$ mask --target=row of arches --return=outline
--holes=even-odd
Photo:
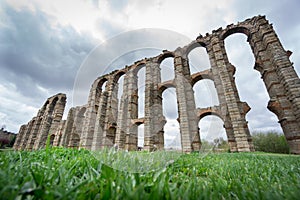
[[[166,119],[166,124],[164,129],[164,133],[167,137],[174,138],[180,138],[179,132],[178,113],[178,108],[176,94],[176,85],[167,81],[158,86],[159,91],[159,95],[162,96],[163,111],[163,115]],[[202,107],[202,108],[211,106],[218,105],[218,99],[212,79],[206,70],[204,73],[199,73],[195,74],[193,81],[194,91],[196,95],[196,104],[198,108]],[[139,119],[144,117],[145,97],[145,65],[141,65],[141,67],[137,71],[136,79],[137,78],[137,105],[137,116],[133,117]],[[114,81],[118,80],[114,87],[115,90],[118,90],[118,95],[114,102],[110,102],[113,104],[112,107],[117,107],[119,111],[120,109],[121,98],[123,93],[124,81],[125,73],[119,73],[117,77],[113,79]],[[103,78],[99,83],[98,87],[102,94],[103,95],[110,89],[107,84],[109,79]],[[139,139],[143,133],[143,123],[138,125]],[[100,99],[101,94],[100,93],[96,96]],[[205,98],[197,97],[202,94]],[[113,132],[115,135],[116,129],[115,127]],[[139,140],[139,144],[143,144],[143,142]],[[208,77],[211,79],[202,79]],[[114,121],[117,121],[116,117]],[[98,106],[95,108],[98,109]],[[172,70],[174,71],[174,67]]]
[[[189,72],[191,75],[191,82],[195,96],[196,108],[203,108],[211,106],[219,105],[218,93],[215,87],[213,75],[211,73],[210,60],[206,48],[207,44],[196,41],[184,48],[186,53],[182,53],[181,57],[187,57],[188,62]],[[172,52],[165,51],[162,55],[158,56],[157,62],[160,68],[159,89],[161,94],[159,95],[163,96],[164,91],[170,87],[176,87],[175,78],[175,73],[174,60],[175,54]],[[132,75],[131,79],[137,82],[137,88],[133,88],[136,90],[135,99],[137,106],[132,118],[140,118],[144,117],[145,73],[144,67],[145,67],[144,61],[142,64],[135,66]],[[223,41],[229,36],[235,33],[241,33],[246,34],[246,37],[250,37],[248,29],[240,27],[231,29],[220,36]],[[119,87],[124,81],[120,79],[124,74],[126,77],[126,72],[122,71],[117,73],[113,81],[118,83]],[[124,90],[120,89],[118,93],[118,97],[116,100],[118,105],[117,108],[120,109],[121,95],[120,93]],[[235,82],[235,67],[233,67],[233,79]],[[170,120],[174,120],[167,116],[167,125]],[[253,64],[253,60],[246,64]],[[272,127],[276,127],[275,123],[273,122]],[[172,110],[177,112],[178,112],[177,108]],[[139,128],[139,132],[141,132],[143,128]],[[244,87],[242,90],[248,91]],[[102,80],[108,81],[108,79],[104,79]],[[165,112],[162,116],[166,116]],[[138,80],[135,80],[136,76]]]
[[[209,62],[209,58],[207,53],[205,47],[198,45],[194,45],[193,49],[189,48],[188,58],[189,64],[192,80],[192,84],[195,97],[196,108],[204,108],[219,105],[219,101],[213,78],[211,72],[211,67]],[[160,66],[161,83],[159,87],[162,97],[166,89],[167,90],[176,86],[173,82],[175,77],[174,68],[174,54],[169,53],[163,57],[165,58],[159,58]],[[134,73],[137,78],[138,86],[137,90],[138,104],[138,114],[137,118],[144,118],[144,111],[145,75],[145,65],[143,64],[137,67]],[[123,92],[124,74],[126,77],[126,72],[122,71],[115,76],[113,81],[118,83],[118,87],[117,110],[121,109],[120,108],[121,97]],[[173,113],[176,113],[175,117],[166,117],[166,114],[163,115],[167,118],[167,128],[170,123],[178,118],[177,112],[178,114],[177,106],[174,107],[177,109],[173,109]],[[105,78],[99,81],[99,87],[102,91],[106,91],[106,84],[109,80]],[[273,122],[268,126],[273,127],[281,128],[277,125],[276,119],[272,118]],[[143,135],[142,130],[143,132],[143,124],[138,127],[139,135]],[[223,119],[219,120],[216,120],[219,127],[224,125]],[[255,110],[255,103],[250,106],[254,108],[250,114],[254,113],[258,114]],[[268,99],[266,93],[264,97],[266,103]],[[235,65],[238,66],[238,72],[243,70],[239,70],[239,62]],[[179,124],[174,125],[178,128],[177,132],[179,132]],[[241,38],[246,36],[238,35],[235,39],[239,37]],[[248,98],[244,99],[242,94],[242,100],[248,101]],[[252,120],[249,121],[250,127],[252,126]],[[245,87],[242,87],[239,91],[245,90]],[[251,68],[247,66],[243,68]],[[235,52],[230,50],[228,52]],[[250,65],[254,63],[250,62]],[[265,109],[266,113],[269,113]],[[243,94],[243,92],[238,93]],[[255,124],[253,126],[255,129]],[[256,78],[258,74],[257,72]],[[176,96],[174,99],[176,100]]]
[[[155,140],[150,133],[149,127],[154,129],[157,138],[164,133],[164,129],[158,127],[169,123],[163,108],[164,92],[174,87],[178,97],[176,101],[178,109],[171,109],[178,113],[177,117],[180,124],[181,142],[186,145],[185,151],[196,149],[200,142],[195,129],[197,123],[194,114],[194,110],[204,108],[199,102],[206,100],[208,106],[220,106],[221,112],[218,116],[222,119],[228,137],[232,142],[232,150],[237,151],[253,151],[253,146],[245,117],[250,109],[247,103],[241,101],[240,95],[245,91],[246,97],[253,86],[253,77],[259,78],[259,74],[252,75],[245,70],[251,65],[258,70],[266,86],[266,90],[262,92],[255,91],[250,96],[251,100],[264,99],[265,104],[269,99],[268,109],[276,114],[286,134],[290,131],[296,134],[295,126],[285,122],[288,119],[299,119],[298,100],[291,100],[296,103],[290,105],[291,112],[285,111],[280,106],[288,100],[290,95],[297,96],[296,91],[286,83],[293,81],[296,75],[272,27],[265,18],[260,16],[236,25],[229,25],[225,30],[221,28],[204,37],[200,35],[197,39],[185,47],[176,49],[173,53],[164,49],[162,54],[156,57],[141,60],[130,66],[102,77],[96,81],[90,93],[91,97],[89,100],[90,114],[88,122],[93,124],[93,116],[97,115],[95,136],[103,130],[103,137],[110,135],[109,127],[116,127],[116,142],[124,143],[128,146],[133,145],[137,142],[136,132],[140,124],[144,124],[145,128],[144,139],[146,146]],[[247,49],[251,58],[240,54],[240,47],[236,47],[234,58],[239,57],[238,63],[232,62],[226,48],[228,39],[231,35],[240,33],[244,34],[249,44]],[[119,80],[124,74],[123,94],[119,95]],[[87,131],[86,140],[91,137],[93,127]],[[239,87],[235,86],[239,79],[238,74],[243,77]],[[157,124],[150,116],[159,118],[161,124]],[[279,67],[283,60],[289,69]],[[107,82],[104,92],[102,90],[103,82]],[[262,102],[256,102],[252,105],[262,105]],[[201,56],[197,55],[197,51],[204,52]],[[235,133],[239,138],[238,143],[235,139]],[[254,122],[267,121],[255,119]],[[256,116],[262,111],[256,111]],[[254,126],[261,128],[258,123]],[[275,56],[279,51],[281,55]],[[132,121],[138,121],[137,125]],[[275,127],[275,123],[269,127]],[[86,127],[92,127],[89,123]],[[95,95],[98,100],[94,101]],[[153,105],[153,110],[149,109]],[[285,75],[283,71],[289,74]],[[100,108],[102,103],[104,107]],[[255,113],[253,108],[251,112]],[[294,124],[295,120],[290,122]]]
[[[284,132],[293,153],[300,153],[299,143],[300,100],[299,90],[300,86],[300,81],[289,59],[290,52],[284,50],[271,24],[262,16],[257,16],[235,25],[229,25],[224,29],[220,28],[205,36],[199,35],[196,39],[186,46],[177,48],[174,52],[165,50],[158,56],[138,61],[132,65],[99,77],[94,83],[91,88],[87,105],[82,106],[86,109],[80,128],[76,130],[80,139],[79,147],[90,149],[100,144],[100,147],[108,146],[114,143],[125,149],[134,150],[138,144],[138,126],[144,125],[144,145],[149,151],[156,144],[160,147],[165,145],[164,138],[167,127],[177,127],[176,120],[180,125],[180,136],[183,152],[189,152],[201,148],[197,121],[210,115],[218,116],[224,126],[232,151],[253,151],[253,146],[246,119],[250,108],[247,103],[240,101],[245,99],[251,106],[261,105],[275,113]],[[60,123],[65,134],[74,129],[74,118],[67,119],[66,125],[61,124],[61,119],[65,104],[65,100],[59,100],[53,96],[54,101],[59,102],[54,107],[46,103],[48,111],[42,109],[40,114],[44,116],[39,128],[37,138],[40,142],[36,148],[43,146],[50,131],[55,131]],[[39,116],[21,128],[20,138],[32,137],[37,130]],[[247,44],[242,47],[236,46],[228,51],[227,43],[233,35],[243,33],[243,41],[238,41],[238,44]],[[273,117],[260,117],[261,110],[255,112],[253,108],[249,113],[255,113],[253,122],[259,123],[252,126],[260,128],[262,122],[266,124],[266,118],[277,118]],[[251,63],[259,73],[254,74],[248,70]],[[167,100],[168,92],[173,90],[173,100]],[[256,83],[263,83],[253,79],[259,79],[260,74],[265,86]],[[71,135],[66,134],[62,137],[63,141]],[[267,88],[257,93],[256,88]],[[248,120],[251,129],[252,120],[249,116]],[[247,53],[240,51],[246,47]],[[232,56],[227,52],[233,52]],[[54,136],[53,145],[56,141]],[[245,38],[249,44],[245,43]],[[270,127],[274,127],[273,123]]]
[[[160,94],[162,97],[164,106],[163,107],[163,115],[166,119],[166,125],[164,125],[164,136],[172,138],[179,138],[179,142],[176,144],[180,143],[180,133],[179,124],[177,120],[178,119],[177,98],[176,100],[175,84],[173,83],[168,84],[168,82],[172,82],[171,77],[168,71],[174,73],[174,54],[164,54],[164,58],[160,57],[158,58],[158,62],[160,62],[160,82],[163,83],[160,90]],[[134,72],[131,78],[137,78],[137,83],[138,87],[136,92],[138,100],[137,113],[138,115],[132,118],[144,118],[144,111],[145,77],[145,64],[143,63],[137,66],[134,70]],[[213,95],[211,95],[211,91],[208,93],[209,87],[215,88],[210,74],[208,69],[200,73],[198,72],[194,74],[193,83],[195,89],[195,93],[197,93],[197,88],[202,90],[200,93],[209,94],[210,98],[207,102],[216,101],[213,105],[218,105],[218,98],[215,91]],[[120,110],[121,99],[124,88],[124,78],[127,72],[122,70],[116,74],[115,77],[110,79],[114,82],[114,91],[118,90],[118,97],[113,104],[116,106],[116,102],[118,102],[118,110]],[[98,91],[103,91],[103,95],[106,90],[110,90],[108,82],[109,82],[109,78],[103,77],[97,84]],[[141,146],[143,143],[142,135],[144,135],[143,130],[143,123],[138,126],[138,138],[141,138],[138,142]],[[204,98],[202,99],[198,98],[196,102],[202,102]],[[170,88],[174,87],[172,93],[168,92]],[[165,74],[168,77],[164,80],[171,80],[163,82]],[[168,95],[173,94],[172,98],[166,98]],[[116,132],[116,128],[114,128],[113,134],[117,133]],[[100,99],[100,94],[96,96]],[[208,104],[207,103],[207,107],[212,105]],[[203,82],[203,85],[198,83]],[[206,91],[203,92],[203,87]],[[100,100],[95,101],[100,103]],[[165,70],[167,73],[163,74]],[[204,79],[210,79],[208,80],[202,80]],[[171,107],[168,105],[174,105]],[[115,137],[112,138],[115,140]],[[173,77],[174,80],[174,74]]]

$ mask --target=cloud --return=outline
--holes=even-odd
[[[199,1],[195,0],[187,2],[179,1],[173,1],[169,0],[165,1],[141,1],[129,0],[128,5],[125,10],[125,13],[128,13],[128,26],[135,28],[163,28],[172,30],[183,34],[193,38],[197,36],[199,32],[205,34],[206,32],[225,25],[230,21],[231,22],[233,17],[230,8],[233,1],[220,2],[215,0],[207,1]]]
[[[178,117],[177,97],[177,96],[175,88],[169,88],[165,90],[162,95],[163,101],[162,99],[163,107],[163,114],[167,119],[177,119]]]
[[[213,106],[218,106],[219,104],[219,100],[217,94],[217,93],[214,82],[210,80],[204,79],[205,80],[201,80],[196,83],[193,88],[194,92],[194,96],[195,100],[196,108],[205,108]]]
[[[53,26],[50,24],[51,17],[38,10],[34,12],[28,9],[23,9],[17,10],[7,5],[4,5],[3,21],[0,27],[0,73],[4,75],[0,77],[1,83],[14,84],[14,90],[18,95],[18,101],[23,102],[26,98],[30,98],[32,102],[27,102],[29,106],[34,106],[37,108],[50,96],[57,93],[70,91],[73,85],[76,73],[82,61],[93,47],[96,40],[87,34],[80,34],[71,27]],[[2,92],[1,97],[13,102],[17,100],[11,96],[6,96]],[[23,120],[17,121],[29,121],[30,117],[22,114]],[[19,110],[21,105],[15,105],[14,109]],[[18,131],[14,127],[12,131]],[[2,123],[10,123],[5,121]],[[12,127],[6,126],[10,129]]]
[[[7,7],[6,12],[8,20],[8,24],[9,28],[2,28],[1,39],[2,47],[0,52],[2,69],[6,69],[19,76],[29,77],[33,79],[42,86],[47,87],[50,85],[54,89],[65,87],[68,88],[72,85],[76,70],[79,67],[80,63],[93,46],[89,39],[88,35],[79,35],[75,30],[70,27],[59,27],[51,28],[46,15],[38,11],[32,14],[29,10],[16,11]]]
[[[6,83],[4,84],[0,84],[0,103],[1,101],[0,108],[0,125],[6,125],[6,127],[10,129],[15,131],[19,129],[19,124],[24,124],[28,122],[28,117],[31,118],[36,114],[38,110],[35,106],[31,106],[32,102],[32,99],[21,95],[18,93],[16,85],[12,83]]]
[[[218,138],[222,137],[223,139],[227,139],[226,132],[225,134],[225,130],[223,127],[223,123],[221,119],[219,117],[215,116],[207,116],[200,120],[199,124],[200,132],[200,137],[202,141],[204,139],[208,141],[212,141],[216,138]]]
[[[247,18],[252,17],[256,15],[266,15],[266,17],[273,26],[282,44],[285,49],[290,50],[294,52],[290,59],[296,63],[295,69],[300,75],[300,53],[299,49],[300,43],[299,37],[300,25],[299,21],[300,15],[299,9],[300,3],[298,0],[290,0],[274,1],[270,0],[260,1],[259,0],[253,1],[243,1],[235,0],[232,9],[236,13],[236,17],[235,21],[242,21]]]

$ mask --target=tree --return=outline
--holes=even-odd
[[[201,144],[202,142],[201,146],[201,150],[204,151],[208,151],[212,149],[214,145],[210,142],[206,140],[202,139],[204,140],[201,140]]]
[[[220,151],[225,152],[229,151],[229,146],[228,141],[224,140],[223,137],[218,137],[220,138],[216,138],[212,141],[214,142],[213,151],[217,150]]]
[[[286,140],[284,135],[274,131],[270,131],[270,132],[265,133],[259,132],[261,133],[254,133],[252,136],[254,146],[256,151],[260,151],[274,153],[289,153],[289,147]]]
[[[6,125],[2,125],[0,129],[0,148],[4,148],[13,147],[14,143],[16,139],[16,134],[11,133],[5,130],[6,129]]]
[[[6,125],[2,125],[0,130],[3,131],[6,129]]]

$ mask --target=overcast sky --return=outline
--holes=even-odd
[[[47,98],[60,92],[66,93],[68,98],[67,108],[86,103],[90,86],[96,77],[107,71],[101,67],[101,63],[119,65],[125,63],[130,64],[142,58],[157,55],[163,49],[175,50],[176,46],[182,46],[193,40],[201,33],[202,35],[215,29],[258,15],[266,15],[267,19],[272,23],[285,49],[294,52],[290,58],[299,76],[300,69],[300,11],[300,0],[216,0],[204,1],[200,0],[182,1],[161,0],[151,1],[128,0],[124,1],[81,0],[1,0],[0,5],[0,126],[5,125],[8,131],[18,132],[20,125],[27,123],[37,112]],[[245,36],[240,34],[228,37],[225,42],[229,60],[237,67],[236,80],[241,99],[248,102],[252,109],[247,116],[248,124],[251,131],[280,130],[276,116],[267,110],[268,95],[258,72],[253,70],[254,59]],[[209,81],[201,81],[195,85],[197,106],[206,107],[217,103],[214,92],[209,89],[213,84]],[[200,122],[201,137],[214,138],[219,131],[223,133],[221,120],[215,117],[208,117]],[[166,108],[164,113],[168,120],[167,130],[178,128],[176,102],[173,89],[169,89],[164,95],[165,99],[171,99],[169,104],[171,109]],[[193,71],[209,68],[207,56],[202,50],[198,49],[191,52],[190,59],[193,65]],[[98,68],[88,68],[92,74],[85,75],[84,69],[95,49],[101,53],[98,62]],[[173,35],[176,39],[171,38],[163,39],[167,35]],[[171,61],[165,61],[164,65],[170,66]],[[80,100],[73,99],[75,93],[77,97],[81,96]],[[212,133],[208,133],[211,128],[217,129]],[[121,41],[118,45],[112,43]],[[155,42],[150,44],[150,40]],[[77,85],[82,84],[82,88]]]

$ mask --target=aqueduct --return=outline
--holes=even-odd
[[[225,38],[236,33],[241,33],[246,35],[255,59],[254,69],[259,71],[270,98],[268,105],[268,109],[276,114],[289,145],[292,153],[300,154],[300,80],[289,59],[290,52],[285,50],[279,40],[272,26],[264,16],[257,16],[239,23],[229,25],[225,28],[220,28],[204,36],[200,35],[188,45],[178,48],[174,51],[165,50],[158,56],[140,60],[131,65],[104,75],[96,79],[91,87],[87,104],[70,109],[66,120],[62,120],[66,97],[62,94],[58,94],[48,99],[37,115],[26,125],[21,126],[14,148],[19,149],[36,149],[44,147],[46,138],[50,136],[50,143],[56,146],[78,147],[95,150],[116,145],[121,149],[136,150],[138,141],[138,125],[144,124],[144,149],[151,151],[153,148],[164,149],[164,127],[166,120],[162,111],[162,94],[165,89],[172,87],[176,89],[182,151],[185,152],[198,151],[201,146],[198,125],[200,119],[208,115],[216,115],[223,120],[231,152],[245,152],[254,150],[251,137],[245,117],[250,108],[246,102],[241,102],[236,86],[234,77],[236,68],[229,62],[224,45]],[[194,96],[193,85],[201,79],[208,79],[213,81],[219,98],[219,105],[211,107],[196,109]],[[188,56],[191,51],[199,46],[205,48],[211,65],[210,69],[191,74]],[[145,92],[144,117],[138,118],[138,94],[137,73],[141,68],[145,68]],[[175,78],[165,82],[161,82],[160,65],[165,58],[173,58]],[[124,77],[123,86],[123,95],[118,103],[118,81],[122,75]]]

